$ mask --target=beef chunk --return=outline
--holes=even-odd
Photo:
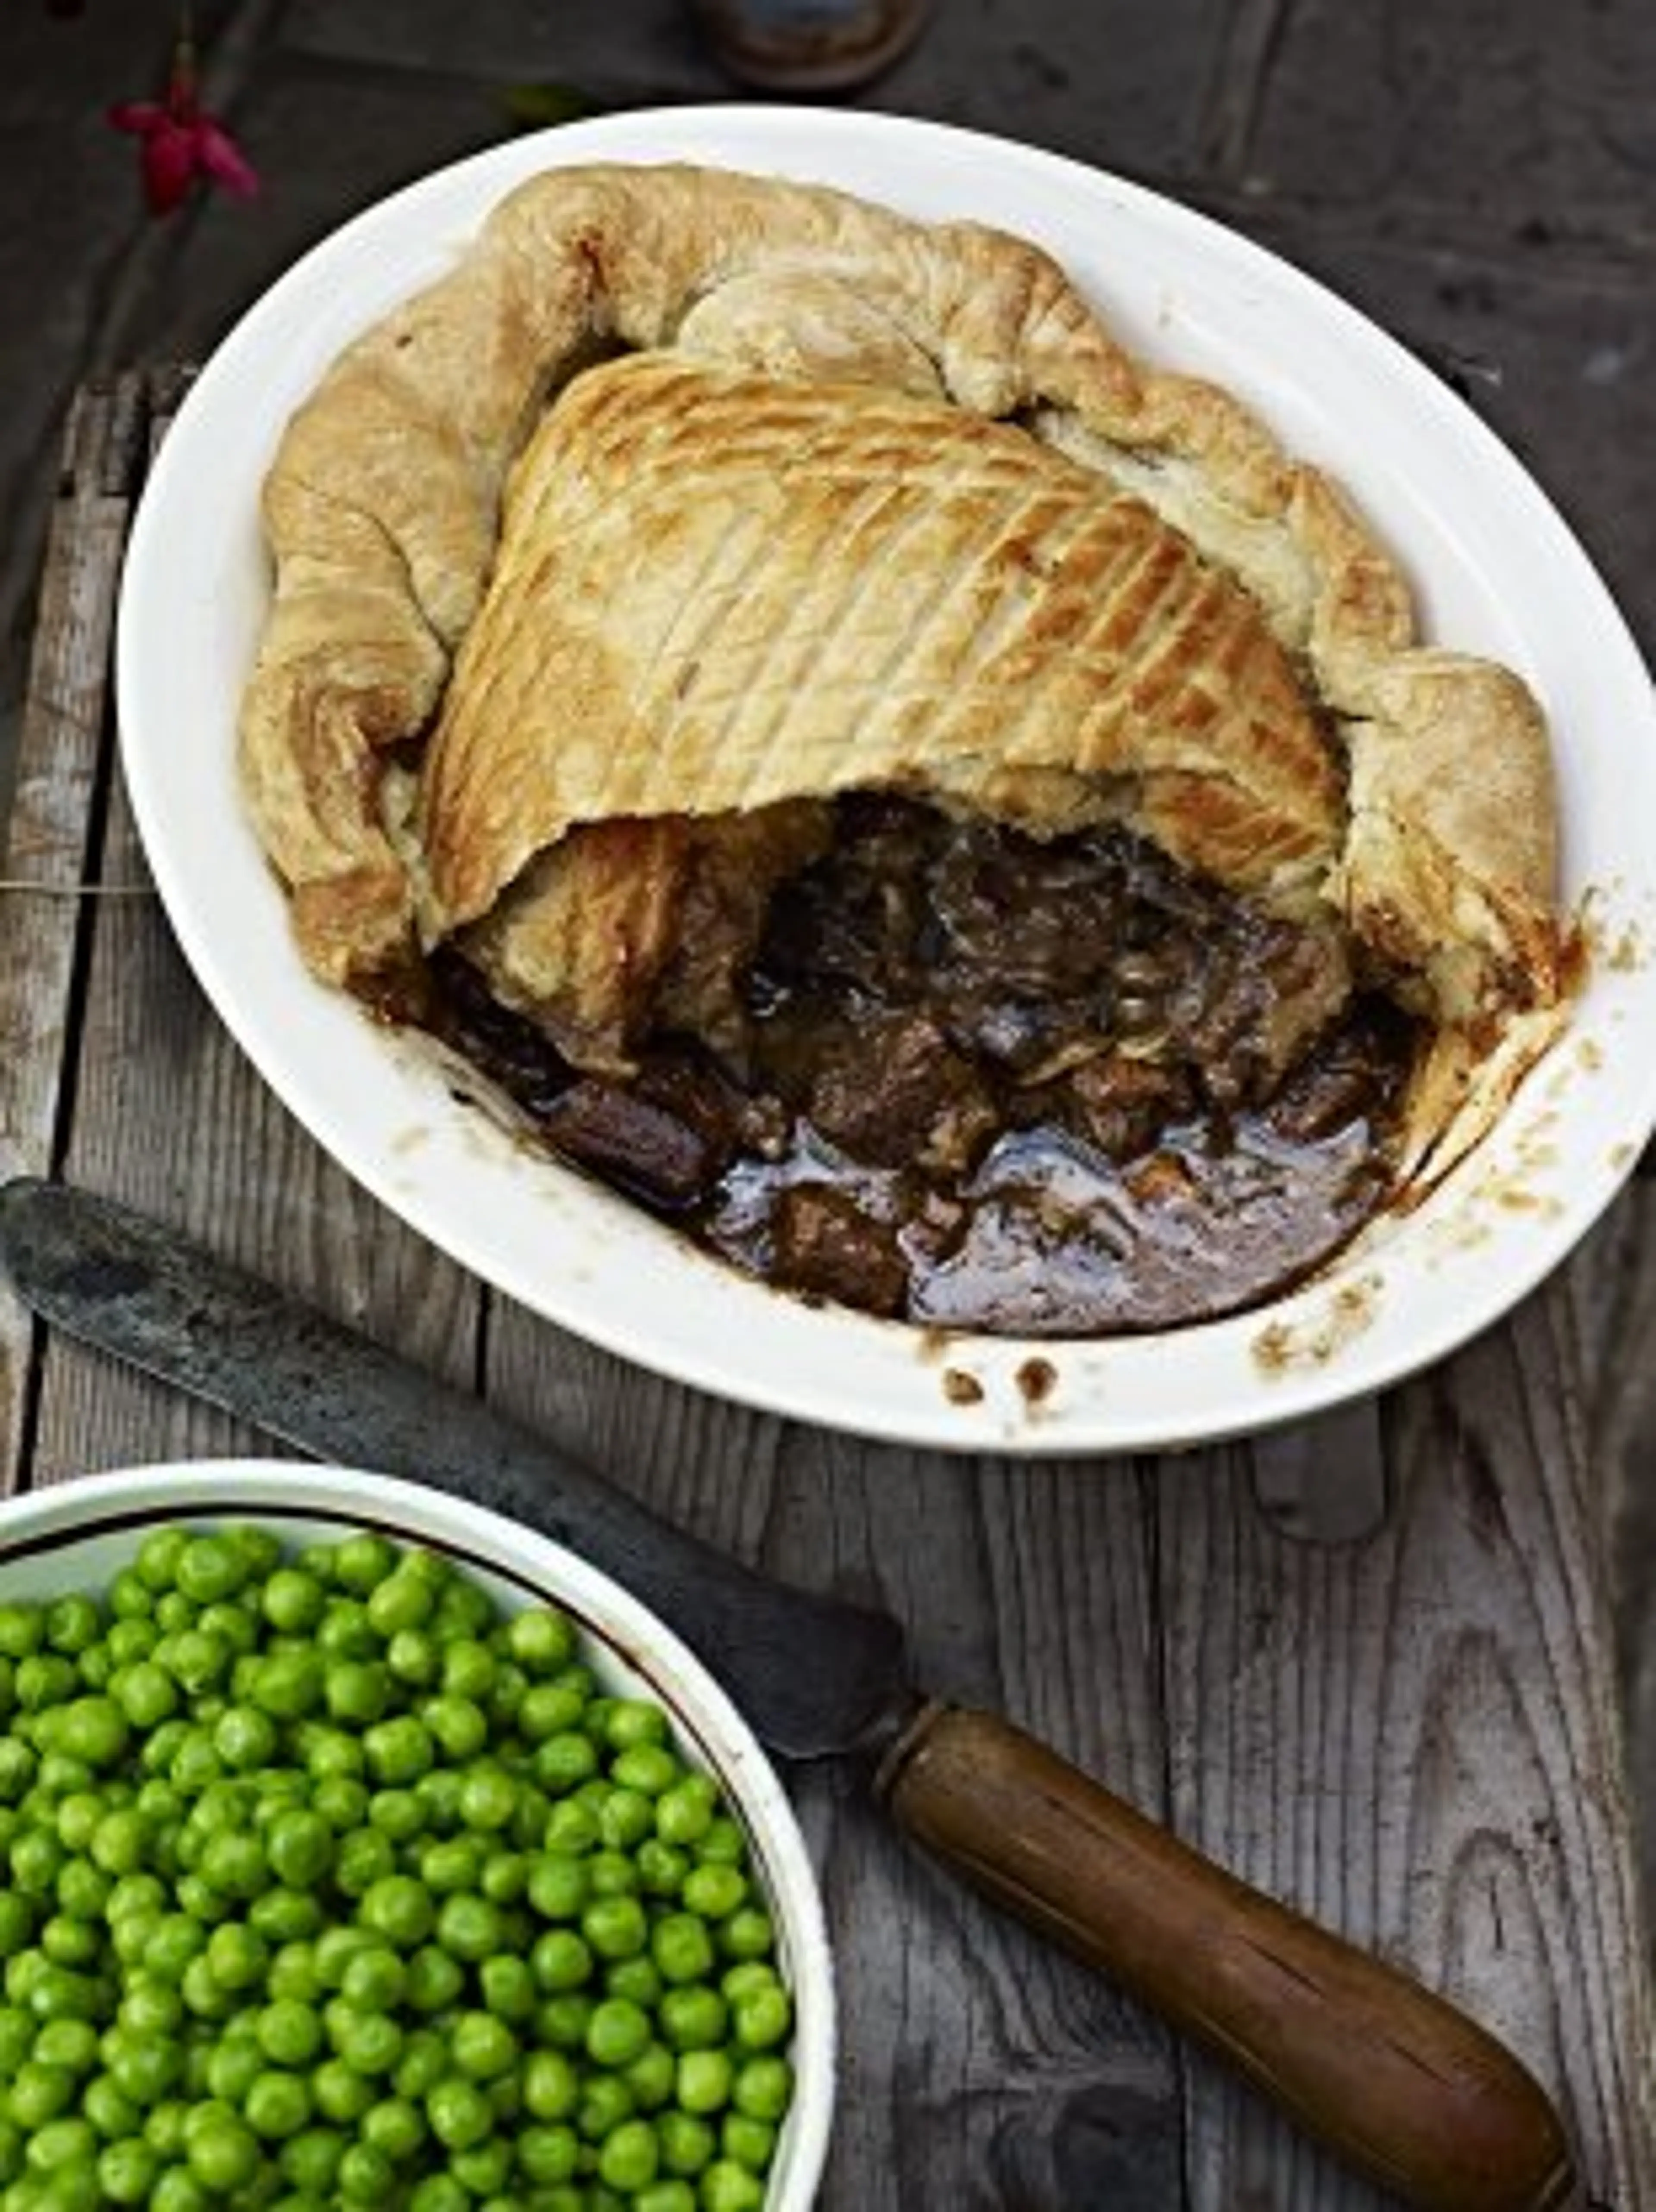
[[[579,1078],[547,1105],[538,1119],[549,1140],[566,1156],[655,1206],[669,1209],[686,1208],[709,1194],[723,1166],[720,1147],[704,1129],[670,1107],[601,1078]]]
[[[902,1314],[907,1299],[908,1270],[894,1224],[876,1220],[844,1189],[827,1184],[794,1183],[779,1192],[772,1218],[773,1278],[790,1288],[854,1306],[888,1318]]]
[[[809,1118],[823,1136],[862,1164],[897,1167],[913,1161],[959,1170],[997,1120],[993,1104],[967,1060],[951,1048],[935,1021],[924,1013],[895,1013],[840,1029],[816,1066],[807,1103]]]

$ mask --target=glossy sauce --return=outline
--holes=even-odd
[[[445,954],[429,1024],[517,1101],[549,1143],[747,1272],[809,1297],[943,1326],[1041,1336],[1164,1329],[1253,1305],[1320,1267],[1385,1200],[1397,1116],[1417,1042],[1413,1025],[1379,994],[1353,988],[1338,939],[1248,910],[1116,829],[1045,842],[898,799],[859,796],[838,803],[833,848],[777,892],[719,1054],[691,1036],[647,1039],[636,1075],[622,1084],[576,1074],[528,1024],[492,1006],[464,964]]]

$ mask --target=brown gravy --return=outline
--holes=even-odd
[[[1384,1201],[1398,1109],[1418,1042],[1415,1025],[1380,993],[1355,985],[1336,933],[1274,920],[1192,878],[1127,832],[1108,829],[1046,842],[897,798],[858,795],[837,802],[831,849],[778,890],[717,1048],[698,1036],[652,1035],[624,1082],[578,1074],[537,1030],[491,1002],[476,975],[452,951],[436,957],[426,1025],[513,1097],[548,1143],[748,1273],[805,1296],[935,1325],[1038,1336],[1092,1335],[1174,1327],[1255,1305],[1322,1265]]]

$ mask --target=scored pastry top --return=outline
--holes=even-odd
[[[718,817],[871,784],[1049,831],[1123,818],[1190,866],[1283,910],[1327,908],[1461,1048],[1437,1064],[1435,1119],[1453,1119],[1477,1060],[1510,1032],[1531,1057],[1564,988],[1551,762],[1540,707],[1508,670],[1421,641],[1404,574],[1325,474],[1291,458],[1234,396],[1131,357],[1047,254],[978,224],[923,224],[834,190],[667,164],[552,170],[505,198],[450,274],[378,322],[337,359],[286,431],[264,487],[275,592],[240,720],[242,780],[262,842],[289,892],[300,946],[318,975],[370,993],[434,937],[483,920],[514,885],[556,898],[558,847],[583,824]]]

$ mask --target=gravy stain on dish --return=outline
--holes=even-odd
[[[1056,1391],[1059,1380],[1059,1370],[1051,1360],[1044,1357],[1034,1356],[1024,1360],[1016,1370],[1014,1380],[1025,1408],[1032,1417],[1043,1410]]]
[[[949,1365],[943,1368],[942,1374],[943,1395],[950,1404],[963,1407],[972,1407],[982,1403],[986,1395],[983,1383],[976,1375],[959,1367]]]
[[[1251,1348],[1256,1366],[1269,1377],[1285,1376],[1304,1369],[1325,1366],[1372,1326],[1378,1314],[1384,1278],[1376,1271],[1336,1287],[1329,1296],[1321,1318],[1301,1323],[1278,1321],[1266,1325],[1253,1340]]]

